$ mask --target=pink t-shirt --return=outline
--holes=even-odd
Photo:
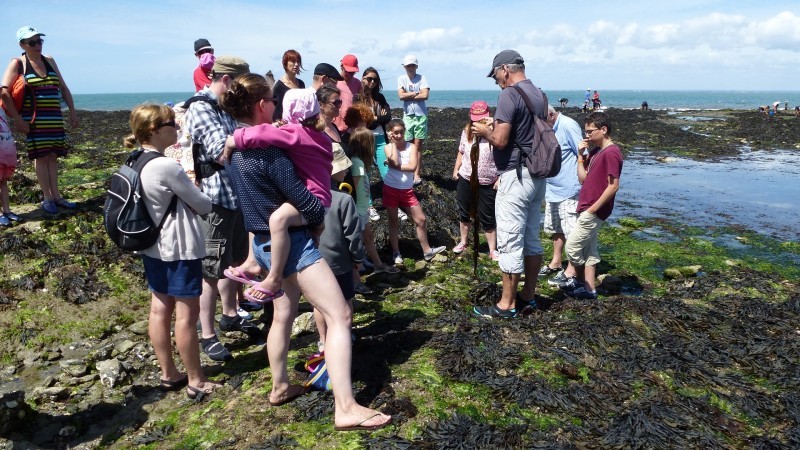
[[[360,94],[362,86],[361,80],[354,76],[349,80],[338,81],[336,86],[340,91],[340,99],[343,101],[340,109],[339,116],[334,119],[334,123],[341,132],[347,132],[348,128],[344,121],[344,118],[347,110],[353,103],[355,96]]]
[[[304,181],[308,190],[319,199],[324,208],[331,207],[331,194],[330,190],[333,154],[331,140],[325,133],[296,124],[287,124],[278,128],[270,124],[262,124],[252,127],[238,128],[234,133],[234,141],[237,149],[242,150],[274,146],[283,150],[294,166],[295,171],[300,179]]]
[[[492,185],[498,177],[491,146],[486,140],[481,138],[479,144],[478,173],[478,180],[480,185]],[[461,177],[470,181],[472,171],[471,154],[472,143],[467,140],[466,131],[462,129],[462,133],[458,150],[462,155],[461,165],[458,172]]]

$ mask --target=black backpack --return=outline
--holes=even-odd
[[[211,176],[216,172],[224,169],[224,166],[214,161],[210,162],[201,162],[200,157],[200,153],[202,149],[202,144],[192,141],[192,152],[195,180],[198,186],[203,179]],[[222,111],[217,101],[204,95],[195,95],[184,102],[182,107],[188,112],[191,103],[200,102],[208,103],[219,116]]]
[[[130,154],[126,161],[112,177],[107,197],[103,209],[104,225],[108,235],[119,248],[126,251],[139,251],[147,249],[156,243],[164,220],[175,210],[177,203],[177,196],[173,195],[172,200],[161,222],[156,226],[152,220],[144,203],[140,175],[143,168],[146,164],[156,158],[165,156],[157,152],[145,152],[140,149]]]
[[[545,121],[540,119],[537,115],[531,101],[524,92],[518,85],[512,86],[519,92],[533,118],[535,132],[530,152],[524,151],[518,142],[514,141],[520,152],[520,156],[532,177],[537,178],[547,178],[556,176],[560,172],[562,159],[561,149],[552,127]],[[542,92],[545,108],[547,108],[548,102],[547,96]],[[521,165],[521,160],[518,166],[518,172]]]

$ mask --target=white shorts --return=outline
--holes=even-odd
[[[545,195],[546,183],[545,178],[532,178],[524,167],[521,171],[521,182],[517,177],[516,170],[508,171],[501,175],[495,203],[495,212],[497,224],[497,243],[499,254],[499,266],[502,272],[512,274],[519,274],[524,272],[524,257],[542,255],[543,251],[540,240],[541,204]]]
[[[565,237],[569,235],[574,227],[578,216],[576,211],[578,203],[577,197],[566,199],[560,202],[545,202],[544,222],[543,229],[546,234],[555,234],[559,233],[564,235]]]
[[[598,233],[604,221],[593,214],[583,211],[579,216],[574,228],[567,238],[565,247],[565,251],[570,262],[575,266],[581,266],[588,265],[595,266],[601,261],[598,249]]]

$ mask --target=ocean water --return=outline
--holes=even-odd
[[[639,108],[643,101],[647,101],[651,109],[668,110],[707,109],[756,109],[761,105],[770,105],[776,101],[781,101],[781,110],[787,101],[790,109],[800,104],[800,91],[681,91],[629,90],[605,91],[599,90],[600,96],[604,106],[624,109]],[[162,92],[153,93],[73,94],[77,109],[107,111],[132,109],[135,105],[147,102],[162,103],[172,102],[176,103],[190,98],[194,93],[188,92]],[[427,103],[430,108],[468,108],[473,101],[484,100],[491,106],[495,106],[500,89],[494,90],[433,90]],[[551,104],[558,106],[559,99],[564,98],[569,99],[568,106],[582,107],[585,91],[576,90],[554,90],[546,92]],[[386,91],[388,101],[392,107],[399,107],[402,103]]]

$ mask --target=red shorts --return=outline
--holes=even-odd
[[[412,207],[418,205],[419,202],[414,193],[413,189],[409,189],[403,190],[390,187],[384,184],[383,189],[383,193],[382,204],[384,208]]]
[[[10,180],[15,172],[16,167],[14,166],[9,166],[4,164],[0,164],[0,181],[6,181]]]

